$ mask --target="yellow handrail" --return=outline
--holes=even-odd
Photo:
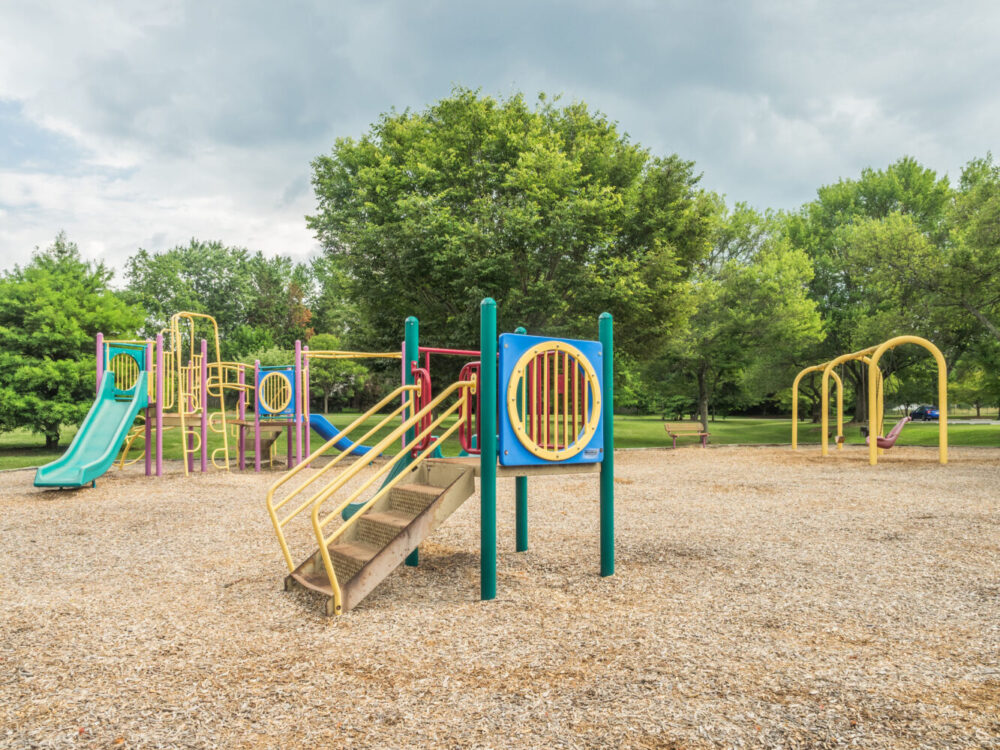
[[[328,546],[363,516],[367,510],[406,476],[406,472],[402,472],[388,482],[380,489],[359,509],[327,538],[322,529],[335,518],[380,477],[389,472],[407,453],[404,449],[391,459],[321,521],[319,515],[322,504],[348,481],[358,474],[366,464],[362,457],[349,467],[329,485],[314,496],[312,507],[312,522],[319,549],[333,594],[335,612],[340,612],[342,607],[342,594],[331,559]],[[414,459],[410,467],[416,467],[435,449],[436,443],[445,440],[461,426],[465,418],[466,400],[463,389],[475,388],[475,381],[458,381],[450,386],[407,420],[372,449],[380,452],[397,440],[408,430],[418,425],[423,417],[430,413],[445,399],[457,391],[459,395],[458,400],[413,437],[413,444],[418,444],[449,417],[459,410],[463,412],[459,419],[440,436],[439,441],[430,442]]]
[[[135,440],[140,437],[144,438],[145,424],[141,423],[132,427],[129,432],[122,448],[120,457],[118,461],[117,468],[120,470],[141,460],[145,457],[146,445],[136,458],[128,461],[126,460]]]
[[[308,350],[303,352],[303,356],[307,359],[354,359],[377,358],[389,358],[400,359],[402,355],[401,351],[391,352],[383,352],[379,353],[336,350]]]
[[[267,496],[267,507],[285,559],[290,572],[295,569],[294,564],[284,536],[283,527],[312,503],[314,498],[310,498],[282,520],[278,520],[277,511],[332,468],[340,463],[352,451],[348,450],[343,451],[319,471],[295,489],[278,503],[274,503],[274,495],[277,489],[286,483],[355,429],[401,395],[412,394],[419,394],[419,385],[406,385],[398,388],[389,394],[356,419],[335,437],[329,440],[305,458],[305,460],[284,474],[270,486]],[[388,415],[354,443],[362,443],[378,431],[390,420],[398,416],[408,407],[412,405],[410,400],[404,398],[402,405]]]
[[[208,364],[207,391],[211,397],[221,398],[223,392],[227,389],[238,392],[253,393],[255,384],[245,382],[241,385],[238,380],[239,371],[248,372],[253,369],[244,363],[234,362],[217,362]],[[234,380],[229,380],[226,375],[231,372],[234,376]]]

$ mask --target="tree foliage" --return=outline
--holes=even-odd
[[[51,248],[36,251],[30,263],[23,267],[16,266],[0,278],[0,427],[7,430],[24,427],[45,436],[47,447],[58,445],[60,426],[80,423],[94,398],[95,335],[100,331],[110,338],[134,338],[143,318],[142,309],[126,304],[109,286],[113,273],[102,264],[83,261],[77,247],[60,232]]]
[[[361,139],[339,138],[330,154],[312,162],[319,211],[307,220],[330,256],[341,260],[349,280],[349,291],[373,347],[396,346],[404,316],[418,313],[427,339],[443,344],[467,346],[476,339],[478,303],[485,296],[493,296],[500,305],[502,328],[569,334],[594,331],[596,316],[606,308],[617,316],[625,349],[656,345],[679,316],[681,295],[690,270],[706,251],[709,223],[691,163],[676,157],[656,158],[618,132],[617,126],[580,103],[562,107],[544,98],[532,109],[519,94],[501,101],[461,88],[423,112],[386,113]]]
[[[356,398],[361,392],[369,380],[369,369],[359,361],[347,359],[313,359],[310,363],[310,375],[311,393],[323,397],[323,413],[330,412],[330,400],[334,399],[342,404]],[[331,334],[317,334],[309,340],[310,351],[335,351],[343,348],[339,338]]]
[[[310,310],[307,301],[312,293],[313,278],[307,267],[283,256],[267,257],[261,252],[252,253],[244,248],[224,246],[221,242],[204,242],[193,239],[187,246],[180,246],[155,254],[141,249],[126,262],[127,292],[129,299],[140,304],[148,311],[144,334],[151,337],[168,325],[171,315],[184,310],[211,315],[218,322],[226,358],[238,359],[251,352],[274,347],[291,348],[296,339],[304,340],[313,333]]]
[[[686,325],[675,332],[660,367],[665,371],[682,370],[689,395],[697,401],[699,417],[706,429],[712,400],[719,389],[729,386],[744,406],[755,404],[787,383],[790,367],[802,352],[822,340],[822,327],[815,301],[808,297],[808,285],[813,275],[808,256],[775,233],[773,218],[761,215],[745,205],[737,205],[733,211],[719,216],[711,254],[696,272],[690,295],[692,313]]]

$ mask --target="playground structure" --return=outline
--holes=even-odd
[[[310,427],[326,439],[335,439],[335,446],[362,456],[368,447],[348,443],[323,415],[309,412],[309,364],[317,358],[402,358],[402,353],[373,353],[346,351],[311,351],[296,340],[292,363],[278,366],[222,361],[218,324],[210,315],[179,311],[155,338],[146,340],[112,340],[96,334],[96,400],[64,456],[38,470],[34,484],[41,487],[79,487],[92,484],[117,462],[119,469],[144,459],[146,476],[163,475],[163,435],[172,430],[179,430],[184,474],[213,467],[227,472],[232,468],[234,443],[238,469],[245,470],[251,457],[256,471],[275,466],[281,434],[286,433],[286,466],[293,467],[301,461],[303,444],[309,454]],[[222,445],[209,452],[209,434],[220,434]],[[128,458],[140,440],[144,447],[134,458]],[[226,395],[234,404],[235,416],[227,411]]]
[[[822,372],[821,393],[821,451],[823,456],[829,455],[829,382],[832,377],[837,386],[837,423],[836,442],[838,450],[842,450],[844,441],[843,420],[843,381],[833,368],[850,361],[859,361],[867,367],[868,443],[870,465],[876,465],[879,455],[885,450],[892,448],[903,428],[911,419],[904,415],[888,435],[884,435],[884,379],[878,364],[885,352],[905,344],[917,344],[931,353],[937,365],[937,380],[940,415],[938,423],[939,431],[939,463],[947,464],[948,443],[947,434],[947,368],[943,355],[933,343],[921,337],[905,335],[892,338],[879,345],[839,356],[825,363],[805,368],[797,374],[792,387],[792,449],[798,450],[798,392],[801,379],[811,373]]]
[[[487,297],[480,306],[480,351],[423,349],[419,345],[419,323],[413,316],[405,321],[401,386],[279,478],[267,491],[267,508],[287,568],[286,589],[299,586],[324,596],[327,615],[338,615],[353,608],[402,562],[418,565],[418,546],[475,492],[475,476],[480,478],[480,598],[494,599],[497,591],[496,477],[515,476],[515,549],[527,550],[527,477],[537,474],[600,473],[600,574],[605,577],[614,574],[613,487],[613,336],[611,315],[601,314],[599,342],[528,336],[524,331],[498,336],[496,303]],[[342,451],[309,475],[302,471],[335,448],[338,439],[351,438],[356,443],[366,442],[398,418],[401,422],[370,449],[381,455],[397,442],[400,448],[352,491],[345,489],[372,461],[363,455],[347,463],[350,452]],[[430,372],[430,354],[478,356],[478,361],[465,364],[457,381],[433,394]],[[285,530],[291,522],[306,515],[310,520],[317,549],[296,564]],[[440,458],[439,445],[456,433],[465,455],[455,458]],[[360,498],[379,481],[381,485],[366,501]],[[329,526],[339,518],[344,521],[331,531]]]
[[[236,466],[243,471],[251,461],[256,471],[277,466],[282,432],[286,437],[286,466],[295,467],[310,450],[312,430],[339,449],[360,456],[369,453],[368,446],[345,439],[324,415],[310,411],[310,371],[313,361],[324,359],[403,359],[403,352],[313,351],[296,340],[292,363],[278,366],[222,361],[218,325],[212,316],[185,311],[175,314],[155,338],[144,340],[105,339],[99,332],[96,338],[96,399],[65,455],[38,470],[36,487],[79,487],[92,484],[117,463],[118,469],[144,460],[146,476],[163,476],[163,435],[173,430],[180,432],[183,472],[208,471],[210,465],[225,472],[232,468],[234,446]],[[418,347],[428,379],[432,354],[478,358],[478,351]],[[209,452],[209,435],[220,434],[222,445]],[[474,448],[475,436],[462,432],[462,447]]]

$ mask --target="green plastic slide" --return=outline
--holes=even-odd
[[[100,393],[64,455],[55,461],[39,468],[36,473],[34,485],[38,487],[80,487],[94,481],[110,468],[139,411],[148,405],[147,380],[143,372],[130,396],[116,396],[113,372],[106,372],[103,378]]]

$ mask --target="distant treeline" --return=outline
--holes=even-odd
[[[615,123],[584,105],[540,97],[533,105],[519,95],[500,100],[460,88],[422,112],[387,112],[360,138],[343,138],[312,164],[317,208],[306,220],[324,251],[307,263],[202,239],[160,253],[138,249],[121,270],[124,288],[112,289],[110,268],[82,260],[74,244],[62,234],[26,266],[8,269],[0,280],[0,428],[29,427],[49,436],[83,417],[92,394],[93,334],[154,336],[177,310],[203,311],[218,319],[226,359],[280,361],[298,339],[364,350],[396,349],[406,315],[419,316],[423,341],[468,348],[477,342],[479,300],[488,295],[499,301],[502,329],[594,338],[598,313],[614,313],[618,351],[617,405],[624,410],[678,416],[788,409],[789,385],[797,370],[906,332],[931,339],[946,354],[954,401],[985,409],[1000,404],[1000,169],[989,154],[970,161],[954,183],[909,157],[818,189],[816,199],[792,212],[756,210],[701,189],[695,164],[677,155],[659,156],[629,139]],[[933,378],[925,352],[900,348],[884,359],[888,403],[915,404],[933,398]],[[320,393],[328,407],[364,404],[397,375],[354,365],[327,373]],[[863,417],[862,370],[848,365],[843,370],[849,406]],[[818,413],[818,390],[807,382],[802,415]]]

